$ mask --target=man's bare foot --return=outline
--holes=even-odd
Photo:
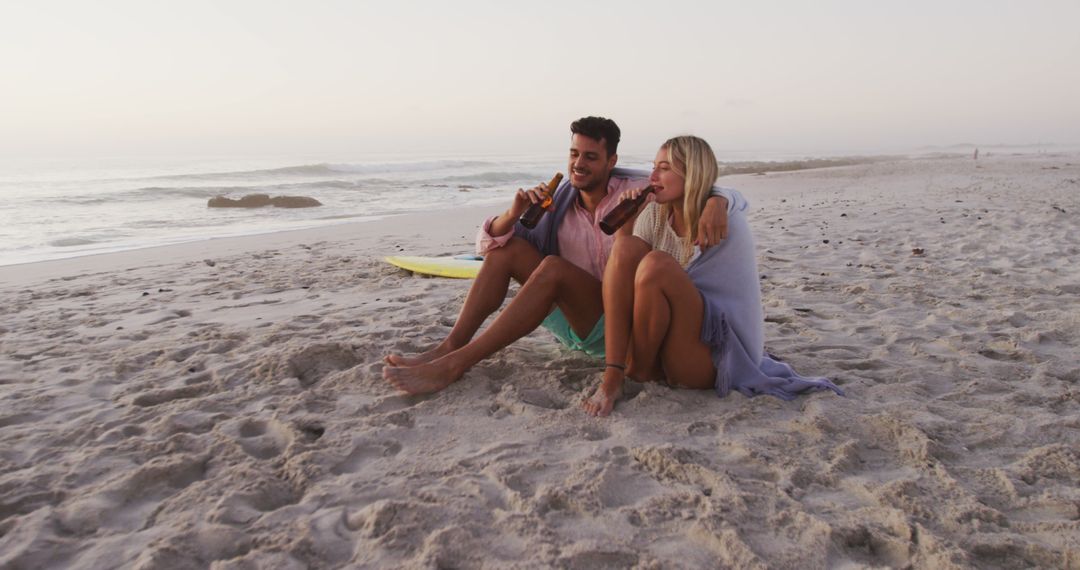
[[[415,366],[388,366],[383,368],[383,378],[398,389],[411,395],[428,394],[440,391],[459,379],[465,372],[454,369],[445,359],[438,359],[432,362]]]
[[[615,402],[623,396],[623,390],[624,378],[620,376],[617,378],[605,376],[601,383],[591,395],[582,404],[583,410],[592,416],[605,417],[609,415],[613,409]]]
[[[431,362],[455,350],[446,340],[438,345],[422,353],[411,356],[406,356],[395,353],[390,353],[384,357],[384,362],[389,365],[397,367],[408,366],[415,366]]]

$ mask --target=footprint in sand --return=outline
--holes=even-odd
[[[689,435],[701,436],[712,435],[718,433],[718,428],[716,424],[709,422],[702,422],[698,421],[691,424],[686,428]]]
[[[863,371],[878,370],[888,367],[886,363],[878,359],[856,359],[852,360],[836,360],[832,363],[841,370],[856,370]]]
[[[14,413],[0,416],[0,428],[31,422],[38,420],[41,416],[37,414],[29,413]]]
[[[790,323],[794,320],[791,316],[787,315],[766,315],[765,322],[780,324],[786,324]]]
[[[414,427],[415,423],[412,413],[406,409],[394,412],[370,416],[367,425],[376,426],[380,426],[393,425],[406,428],[410,428]]]
[[[245,420],[238,428],[238,443],[246,453],[257,459],[270,459],[281,454],[295,438],[292,432],[287,425],[275,420],[266,421],[260,420]]]
[[[581,430],[581,438],[587,441],[601,441],[610,437],[610,431],[603,427],[591,425],[586,425]]]
[[[209,344],[206,342],[199,342],[194,344],[178,348],[167,353],[163,357],[178,363],[186,360],[195,354],[206,350]]]
[[[152,542],[134,561],[133,568],[191,568],[218,567],[214,562],[235,559],[251,552],[253,542],[250,536],[238,529],[202,523],[195,526],[193,530],[176,533],[161,540]]]
[[[272,512],[284,507],[298,503],[303,497],[303,493],[299,492],[283,480],[271,478],[255,483],[255,489],[246,489],[242,492],[230,492],[220,499],[208,517],[209,521],[219,523],[244,525],[253,522],[265,513]]]
[[[160,324],[168,321],[191,316],[191,312],[187,310],[167,310],[159,312],[143,325],[148,326]]]
[[[110,429],[97,438],[96,442],[101,444],[110,443],[115,443],[129,438],[142,436],[146,433],[146,429],[142,426],[130,424],[126,424]]]
[[[989,348],[984,348],[977,351],[978,354],[986,358],[1000,362],[1019,361],[1023,360],[1023,355],[1016,351],[999,351]]]
[[[506,408],[502,405],[498,403],[494,403],[488,406],[488,415],[496,419],[502,419],[510,415],[511,415],[511,411]]]
[[[551,410],[559,410],[567,408],[568,404],[556,395],[550,394],[545,391],[537,389],[522,389],[519,393],[519,398],[521,402],[529,405]]]
[[[601,568],[628,568],[633,567],[637,564],[639,559],[638,555],[628,552],[591,550],[582,552],[561,559],[557,566],[571,570],[581,570]]]
[[[325,428],[322,424],[314,422],[294,422],[294,426],[300,433],[306,442],[313,443],[322,437],[325,433]]]
[[[156,390],[143,393],[136,396],[131,400],[132,405],[143,407],[151,407],[178,400],[196,398],[210,391],[211,385],[205,382],[175,388]]]
[[[411,396],[396,394],[387,396],[381,397],[377,399],[370,404],[361,408],[360,412],[367,414],[378,414],[393,413],[405,410],[422,401],[431,396]],[[379,367],[381,371],[382,366],[380,363]]]
[[[402,449],[401,443],[393,442],[366,442],[356,445],[345,459],[333,467],[332,472],[338,475],[358,472],[368,463],[379,458],[397,455]]]
[[[346,516],[345,527],[376,543],[380,549],[415,552],[416,545],[425,543],[425,536],[430,533],[429,528],[436,524],[433,509],[418,502],[395,500],[380,500]]]
[[[351,368],[359,364],[360,360],[349,346],[341,344],[319,344],[306,347],[287,357],[288,368],[293,376],[299,379],[301,384],[305,387],[309,387],[317,382],[330,373]]]
[[[910,528],[892,529],[885,525],[879,524],[859,524],[852,526],[840,526],[830,528],[830,533],[838,546],[841,559],[852,565],[858,566],[882,564],[895,568],[911,566],[910,553],[918,543],[918,538]],[[894,531],[908,535],[895,536]]]
[[[65,504],[59,512],[59,526],[66,533],[78,536],[86,536],[107,528],[111,531],[135,531],[141,529],[158,509],[162,502],[206,477],[208,457],[199,457],[191,455],[175,455],[153,460],[136,468],[129,474],[120,476],[89,494]]]
[[[513,385],[503,384],[495,399],[495,403],[489,410],[489,414],[500,418],[508,414],[518,415],[539,413],[544,410],[559,410],[567,408],[569,404],[560,397],[538,389],[516,389]]]

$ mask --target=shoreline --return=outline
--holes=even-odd
[[[379,236],[393,235],[395,230],[404,227],[422,227],[432,232],[433,241],[441,243],[450,241],[460,229],[445,221],[450,216],[473,217],[479,222],[484,216],[498,214],[506,205],[494,204],[442,210],[433,212],[401,214],[363,222],[346,222],[321,226],[198,240],[62,258],[13,264],[0,266],[0,286],[22,284],[44,279],[51,279],[72,274],[115,270],[147,264],[179,263],[252,252],[299,242],[346,241],[375,242]],[[441,246],[432,245],[418,249],[416,255],[427,255]]]

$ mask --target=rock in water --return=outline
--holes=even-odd
[[[304,196],[276,196],[271,199],[272,206],[283,208],[299,208],[315,207],[323,205],[319,201],[313,198]]]
[[[217,196],[208,200],[208,207],[215,208],[258,208],[272,205],[276,207],[289,208],[300,208],[322,206],[320,202],[314,198],[303,196],[277,196],[272,198],[266,194],[250,194],[238,199],[234,199],[221,196]]]
[[[271,204],[271,200],[268,194],[250,194],[238,199],[234,199],[221,196],[217,196],[208,200],[208,207],[230,208],[254,208],[267,206]]]

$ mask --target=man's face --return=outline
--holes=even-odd
[[[593,139],[587,136],[579,134],[573,134],[570,148],[568,169],[572,185],[582,191],[588,192],[601,188],[605,189],[608,178],[617,161],[617,155],[608,155],[606,147],[606,141]]]

